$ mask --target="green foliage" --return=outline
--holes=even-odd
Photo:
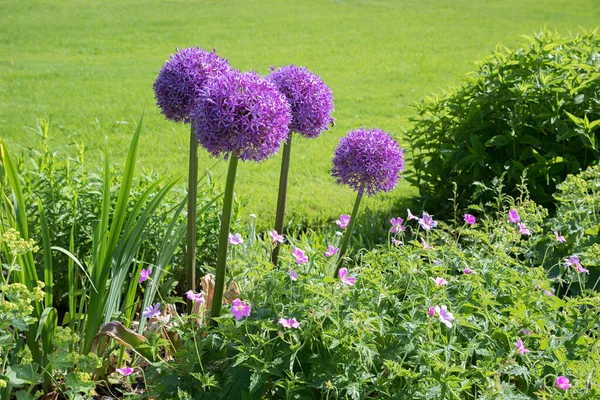
[[[149,392],[161,398],[299,398],[523,399],[532,398],[564,399],[594,398],[600,395],[598,366],[600,353],[597,343],[599,326],[595,311],[600,304],[600,298],[594,291],[563,298],[552,294],[557,279],[548,279],[545,268],[528,266],[528,261],[536,248],[536,239],[521,235],[517,226],[508,222],[505,212],[514,207],[535,238],[543,234],[546,211],[526,198],[516,202],[505,196],[497,219],[480,215],[476,226],[454,227],[441,223],[431,231],[423,231],[415,221],[407,222],[407,229],[403,234],[404,246],[385,246],[359,252],[349,274],[358,278],[355,286],[345,286],[330,276],[335,261],[324,257],[326,239],[309,234],[282,247],[280,268],[274,269],[269,261],[271,241],[250,235],[245,244],[234,248],[230,278],[240,284],[240,297],[252,305],[251,316],[238,321],[229,313],[223,313],[216,329],[207,330],[195,314],[168,325],[168,329],[177,333],[180,345],[172,362],[154,364],[148,371],[152,384]],[[454,314],[453,326],[449,328],[427,313],[430,307],[443,305]],[[298,266],[290,255],[293,245],[306,250],[310,262]],[[565,393],[556,388],[555,378],[566,375],[574,386]],[[279,318],[293,318],[300,322],[299,329],[285,329],[278,322]],[[521,355],[516,350],[517,339],[522,339],[530,354]],[[437,287],[432,280],[438,277],[446,278],[448,285]],[[293,282],[287,273],[294,268],[300,277]],[[430,250],[423,247],[421,238],[431,245]],[[475,272],[469,275],[462,272],[467,267]],[[563,279],[579,279],[576,275],[566,275]]]
[[[505,173],[505,191],[510,194],[515,194],[522,175],[526,169],[531,197],[540,205],[549,205],[557,183],[562,182],[569,173],[575,173],[595,163],[600,155],[600,112],[598,106],[600,99],[600,57],[598,51],[600,39],[595,31],[566,37],[549,31],[544,31],[534,37],[528,37],[530,46],[513,51],[500,47],[469,76],[461,87],[438,97],[421,101],[415,107],[417,115],[411,119],[413,126],[406,134],[411,147],[410,152],[415,171],[406,178],[420,187],[422,194],[435,197],[440,205],[452,194],[452,181],[457,183],[460,198],[467,198],[473,190],[471,186],[475,181],[488,182]]]
[[[536,242],[535,250],[530,261],[532,265],[544,265],[551,276],[557,279],[559,293],[578,293],[586,289],[598,290],[600,277],[600,166],[594,166],[576,175],[569,175],[557,188],[554,198],[557,205],[556,215],[545,223],[545,234],[540,236]],[[567,277],[574,274],[570,269],[564,266],[564,262],[572,255],[578,256],[583,266],[590,271],[590,275],[582,274],[574,284]],[[565,237],[566,243],[558,243],[554,231]]]

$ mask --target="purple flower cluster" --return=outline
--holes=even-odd
[[[225,157],[232,152],[242,160],[262,161],[276,152],[288,135],[291,116],[289,104],[273,83],[253,72],[243,73],[235,71],[215,77],[207,81],[191,114],[194,129],[199,143],[215,157]]]
[[[332,175],[338,184],[347,184],[362,195],[365,191],[368,195],[373,195],[381,191],[391,191],[397,184],[399,173],[404,170],[403,151],[387,132],[379,129],[359,129],[348,133],[346,137],[341,138],[335,150],[333,161]]]
[[[190,122],[190,115],[197,99],[208,78],[230,72],[232,69],[227,60],[223,59],[213,52],[209,52],[197,47],[195,48],[185,48],[172,55],[161,70],[153,86],[157,103],[163,114],[167,119],[177,122]]]
[[[334,121],[331,115],[334,109],[333,96],[329,87],[322,81],[320,77],[303,67],[298,67],[292,65],[276,69],[269,77],[286,97],[290,104],[293,118],[289,127],[291,131],[296,132],[308,138],[315,138],[321,134],[323,130],[328,130]]]

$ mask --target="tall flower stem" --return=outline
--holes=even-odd
[[[357,194],[357,195],[351,215],[350,222],[343,237],[343,238],[334,274],[335,279],[339,270],[343,264],[345,254],[348,248],[349,242],[358,216],[358,212],[363,193],[363,184]]]
[[[187,206],[188,210],[187,219],[187,251],[186,255],[187,281],[187,289],[195,292],[196,286],[196,254],[197,238],[196,223],[197,201],[198,167],[198,144],[194,130],[192,125],[190,128],[190,143],[188,181],[188,202]],[[188,300],[187,304],[190,313],[192,309],[192,301]]]
[[[232,209],[233,195],[235,181],[238,162],[236,155],[232,152],[229,156],[229,166],[227,176],[224,198],[219,237],[215,281],[215,285],[211,309],[211,326],[217,325],[214,319],[219,316],[222,304],[226,272],[226,267],[228,244],[228,239],[229,235]]]
[[[280,175],[279,188],[275,224],[275,231],[281,235],[283,231],[285,212],[287,190],[288,176],[291,154],[292,134],[291,131],[284,145]],[[276,246],[273,250],[271,259],[273,264],[276,266],[278,265],[279,250],[281,246]]]

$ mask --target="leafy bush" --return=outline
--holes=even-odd
[[[51,149],[50,122],[40,119],[36,131],[40,138],[39,146],[25,149],[17,161],[19,174],[23,181],[23,188],[32,238],[40,244],[42,240],[39,201],[44,209],[49,232],[52,238],[52,245],[68,249],[81,261],[90,257],[93,243],[93,229],[102,210],[103,191],[103,178],[100,166],[94,168],[86,162],[87,154],[83,146],[77,146],[75,155],[71,156],[66,148]],[[220,190],[206,174],[200,181],[198,208],[201,212],[197,215],[198,247],[203,250],[197,254],[198,266],[215,264],[217,246],[215,238],[219,228]],[[186,193],[182,187],[173,190],[163,199],[148,223],[142,244],[143,254],[138,255],[138,261],[155,260],[170,222],[169,216],[185,198]],[[56,304],[64,309],[68,278],[69,258],[65,253],[55,252],[53,256],[55,265],[54,278]],[[145,171],[134,180],[126,208],[131,211],[137,203],[150,201],[154,195],[144,200],[143,194],[156,183],[165,182],[157,173]],[[112,166],[110,173],[111,187],[110,218],[112,218],[123,175],[122,167]],[[174,263],[176,270],[174,276],[181,276],[178,269],[183,265],[184,251],[183,242],[177,247]],[[37,253],[35,262],[39,266],[43,265],[43,253]]]
[[[599,39],[595,31],[581,35],[562,37],[556,33],[545,31],[529,39],[530,46],[513,51],[500,47],[469,76],[461,87],[441,96],[424,100],[415,106],[417,115],[411,119],[413,127],[407,132],[414,172],[407,175],[407,179],[420,187],[421,193],[436,198],[431,207],[442,205],[452,192],[452,182],[457,182],[460,197],[468,197],[472,192],[471,184],[475,181],[488,182],[506,172],[505,185],[509,194],[516,194],[516,187],[525,169],[529,178],[529,190],[536,203],[546,206],[550,204],[556,185],[564,180],[566,176],[596,163],[600,154],[600,68]]]
[[[174,358],[172,362],[150,364],[146,373],[150,394],[166,399],[229,398],[353,398],[467,399],[590,398],[600,396],[598,364],[600,353],[595,345],[599,332],[596,310],[600,303],[600,297],[592,291],[564,299],[551,293],[555,281],[548,279],[544,267],[528,267],[526,262],[534,251],[536,240],[520,233],[515,224],[509,223],[505,215],[509,207],[517,210],[533,237],[543,235],[544,210],[527,199],[516,207],[507,197],[498,220],[480,216],[477,225],[453,228],[442,223],[432,230],[422,231],[414,220],[404,232],[405,246],[385,246],[360,253],[348,275],[357,277],[356,286],[343,285],[341,281],[330,277],[334,262],[323,255],[327,240],[290,239],[292,244],[281,249],[280,268],[274,269],[269,262],[271,242],[252,239],[235,249],[231,279],[240,285],[240,297],[252,307],[251,315],[238,321],[231,314],[220,316],[217,329],[207,330],[199,316],[179,317],[164,326],[178,339],[161,349]],[[450,328],[438,316],[429,315],[429,307],[444,306],[455,316]],[[293,245],[305,249],[311,261],[301,265],[295,263],[290,253]],[[574,386],[565,393],[556,387],[556,376],[567,376]],[[281,318],[297,318],[299,328],[285,328],[278,322]],[[517,343],[520,338],[530,353],[519,354]],[[291,280],[290,269],[295,269],[299,276],[297,281]],[[436,285],[434,278],[444,278],[448,284]],[[580,279],[571,274],[564,279]],[[425,249],[422,240],[432,247]]]
[[[600,289],[600,238],[600,166],[594,166],[576,175],[569,175],[557,188],[554,198],[557,205],[556,215],[545,223],[545,235],[541,235],[537,240],[531,263],[533,265],[544,265],[549,271],[550,276],[558,280],[557,289],[559,293],[578,293],[583,289],[578,285],[571,285],[571,281],[560,279],[565,275],[566,269],[564,263],[570,256],[575,255],[579,258],[582,265],[591,272],[585,280],[585,288],[595,290]],[[558,236],[564,236],[564,244],[557,241]]]

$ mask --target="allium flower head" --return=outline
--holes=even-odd
[[[286,97],[291,107],[292,119],[289,127],[290,131],[296,132],[308,138],[315,138],[321,134],[323,130],[328,130],[334,121],[330,114],[334,111],[333,96],[329,87],[322,81],[320,77],[303,67],[299,67],[290,65],[278,69],[270,74],[269,78]]]
[[[172,55],[161,70],[154,84],[154,90],[157,104],[166,118],[176,122],[189,122],[192,109],[204,85],[209,78],[230,72],[232,69],[227,60],[222,59],[214,52],[210,52],[197,48],[185,48]]]
[[[521,354],[526,354],[530,352],[529,350],[525,348],[523,343],[521,339],[519,337],[516,344],[517,349],[516,350],[516,351]]]
[[[349,132],[346,136],[341,138],[334,152],[332,175],[338,184],[346,184],[363,195],[365,191],[369,195],[374,195],[381,191],[392,191],[397,183],[399,175],[404,169],[403,151],[387,132],[377,129],[359,129]]]
[[[355,285],[356,281],[356,277],[349,277],[347,268],[343,267],[345,268],[340,268],[338,272],[338,276],[343,284],[349,286],[351,286]]]
[[[231,311],[234,316],[237,320],[241,320],[245,315],[246,317],[250,316],[251,310],[251,306],[247,303],[243,302],[238,298],[237,298],[232,301]]]
[[[294,328],[298,328],[300,325],[300,323],[294,318],[289,319],[281,318],[278,321],[280,325],[287,329]]]
[[[556,384],[558,388],[562,390],[566,390],[570,388],[571,386],[570,381],[567,377],[563,376],[558,376],[556,380]]]
[[[422,228],[423,229],[427,231],[431,230],[432,229],[437,226],[438,222],[433,220],[433,216],[429,215],[427,212],[423,212],[422,217],[423,218],[418,218],[418,222]]]
[[[199,143],[215,157],[224,157],[233,152],[240,160],[262,161],[278,151],[283,141],[287,138],[289,130],[288,126],[291,119],[290,107],[284,96],[280,93],[272,82],[253,72],[243,73],[235,71],[212,78],[207,81],[191,114],[194,129]]]
[[[332,245],[328,245],[328,250],[324,252],[324,255],[327,257],[331,257],[335,255],[339,250],[340,249]]]
[[[464,220],[466,224],[470,225],[474,225],[476,222],[476,217],[471,214],[464,214]]]

